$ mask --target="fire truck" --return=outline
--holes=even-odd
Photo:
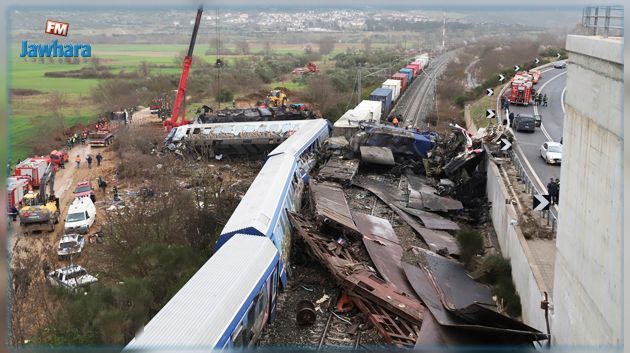
[[[516,73],[514,77],[511,80],[511,85],[508,97],[509,102],[512,104],[516,104],[528,106],[532,98],[532,88],[533,86],[532,75],[525,71],[521,71]]]

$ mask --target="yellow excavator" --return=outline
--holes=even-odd
[[[55,173],[53,163],[50,163],[40,181],[39,189],[37,193],[31,191],[25,195],[23,199],[24,205],[19,211],[19,215],[20,223],[26,234],[36,231],[47,231],[52,232],[59,220],[60,213],[59,198],[54,195],[54,181]]]
[[[283,91],[279,90],[272,90],[269,94],[266,99],[266,102],[267,106],[272,107],[278,107],[286,105],[287,100],[288,100],[286,95]]]

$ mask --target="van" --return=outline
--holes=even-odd
[[[70,206],[65,221],[65,234],[74,233],[78,233],[83,234],[88,232],[90,227],[93,225],[96,215],[96,209],[94,204],[89,197],[76,197]]]
[[[517,114],[512,122],[512,126],[515,131],[525,131],[534,132],[536,125],[536,119],[533,115],[529,114]]]

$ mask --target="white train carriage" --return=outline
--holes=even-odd
[[[175,295],[125,348],[125,350],[167,351],[229,349],[249,346],[255,343],[266,323],[274,317],[277,291],[281,280],[279,275],[281,262],[279,252],[268,238],[239,234],[232,237],[230,241],[212,256],[202,267]]]
[[[290,226],[286,210],[294,211],[299,209],[301,204],[301,197],[306,177],[314,164],[313,153],[330,134],[330,123],[323,119],[317,119],[304,126],[269,154],[265,164],[249,188],[224,228],[215,246],[215,250],[221,248],[233,236],[240,233],[271,238],[273,242],[282,255],[283,259],[288,259],[288,247],[291,239],[285,235],[290,234]],[[285,279],[286,273],[282,267],[280,276]]]

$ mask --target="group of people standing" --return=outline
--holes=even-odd
[[[554,204],[558,205],[559,203],[560,181],[559,178],[553,179],[555,178],[550,178],[550,182],[547,185],[547,187],[548,193],[551,199],[550,202],[552,205]]]
[[[534,104],[537,105],[548,106],[548,99],[547,94],[535,93],[534,94]]]
[[[92,156],[88,154],[85,158],[89,168],[91,169],[92,164],[93,160]],[[97,166],[100,166],[101,162],[103,159],[103,157],[99,151],[95,157],[95,158],[97,162]],[[81,159],[80,155],[77,154],[75,158],[76,168],[80,168]]]

